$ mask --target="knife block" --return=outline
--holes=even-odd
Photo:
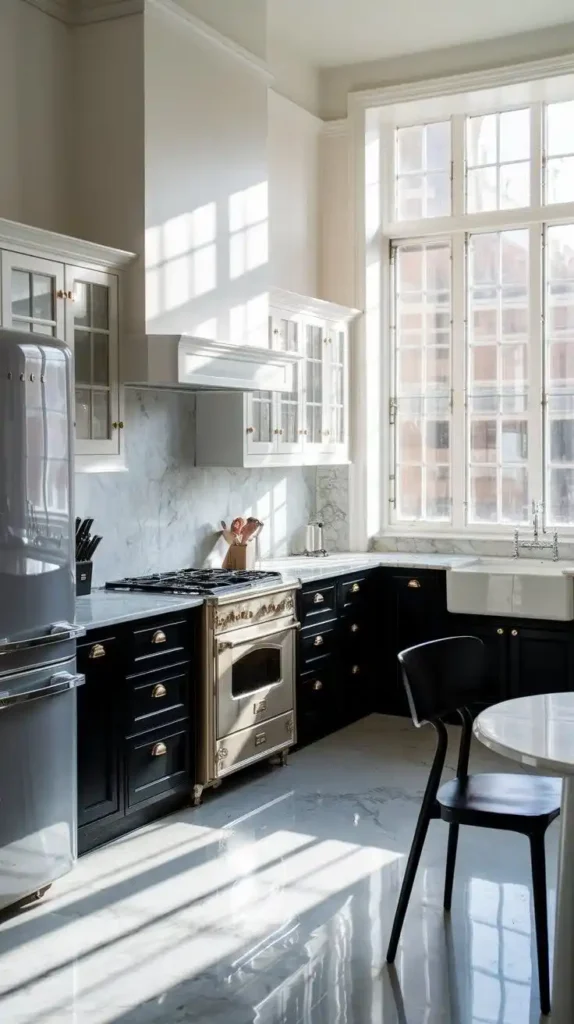
[[[255,553],[256,543],[250,543],[246,544],[233,544],[229,546],[227,554],[223,562],[223,568],[233,570],[250,570],[254,569],[256,560]]]

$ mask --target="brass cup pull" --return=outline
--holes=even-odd
[[[102,644],[97,643],[92,646],[89,653],[89,659],[93,660],[99,658],[104,657],[106,653],[105,648]]]
[[[324,595],[319,592],[314,595],[313,602],[315,604],[320,604],[324,602]]]
[[[351,593],[356,593],[360,591],[360,587],[359,583],[353,583],[350,589]]]
[[[360,669],[359,665],[354,664],[351,669],[351,674],[356,675],[360,673]]]
[[[153,687],[151,694],[152,698],[162,698],[166,696],[167,692],[166,688],[163,684],[159,683]]]
[[[150,754],[154,757],[162,756],[166,755],[167,751],[167,745],[163,742],[159,742],[154,745]]]
[[[503,635],[504,633],[504,629],[502,628],[498,628],[497,630],[497,634],[499,635]]]
[[[420,581],[416,579],[411,579],[410,581],[409,579],[407,586],[410,588],[416,589],[420,589],[421,585]]]
[[[315,680],[313,684],[313,690],[316,691],[320,691],[323,687],[323,682],[320,680]]]
[[[317,635],[319,636],[316,636],[313,642],[313,646],[318,647],[324,644],[324,639],[322,635]]]
[[[511,631],[511,635],[514,637],[518,636],[518,630],[514,629],[512,630]]]
[[[353,633],[357,633],[359,630],[359,625],[355,623],[353,623],[350,628],[351,632]]]
[[[160,629],[155,632],[152,637],[152,643],[155,644],[165,643],[167,639],[164,631]]]

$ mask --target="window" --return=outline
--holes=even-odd
[[[574,527],[574,100],[482,111],[474,103],[471,114],[417,124],[407,103],[398,110],[405,123],[394,126],[394,144],[386,134],[393,161],[393,183],[383,215],[383,252],[388,250],[390,270],[389,339],[390,461],[388,494],[391,526],[426,530],[499,531],[529,523],[532,501],[543,501],[547,526]]]

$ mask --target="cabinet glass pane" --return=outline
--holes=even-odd
[[[272,440],[272,392],[264,391],[252,394],[252,409],[253,425],[252,440],[256,443],[270,443]]]
[[[40,274],[32,274],[33,292],[32,317],[45,320],[54,320],[54,296],[53,279],[51,276]]]
[[[109,330],[109,290],[106,286],[95,284],[91,284],[92,300],[91,306],[92,312],[92,327],[107,331]]]
[[[75,280],[74,285],[74,322],[76,326],[90,326],[90,311],[89,307],[90,297],[89,284],[83,281]]]
[[[89,333],[81,331],[75,331],[74,342],[75,376],[76,383],[88,385],[92,383],[91,363],[91,346]]]
[[[20,316],[31,317],[32,313],[32,276],[30,273],[18,270],[12,270],[11,281],[11,308],[13,316]],[[25,329],[21,325],[17,329]]]
[[[90,439],[91,431],[91,408],[90,391],[86,389],[76,389],[76,400],[75,404],[76,424],[76,438],[80,440],[86,440]]]
[[[54,337],[56,332],[55,327],[49,324],[35,323],[32,326],[32,330],[34,334],[40,334],[49,336]]]
[[[107,335],[95,334],[92,337],[93,369],[93,383],[101,385],[109,385],[109,370],[108,366],[109,348],[109,340]]]
[[[110,437],[109,420],[109,393],[106,391],[92,391],[92,438],[95,440],[106,440]]]
[[[317,443],[322,442],[323,418],[323,388],[322,384],[324,340],[322,327],[315,325],[307,325],[306,334],[305,422],[308,442]]]

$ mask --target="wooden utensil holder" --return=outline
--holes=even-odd
[[[230,545],[226,556],[223,563],[223,568],[233,570],[249,570],[254,569],[256,560],[255,553],[255,543],[250,543],[246,544],[236,544]]]

